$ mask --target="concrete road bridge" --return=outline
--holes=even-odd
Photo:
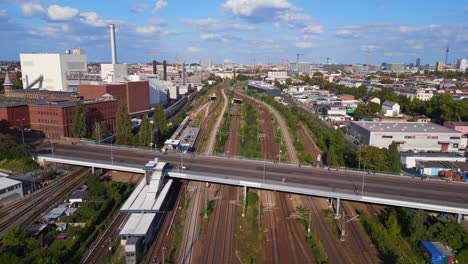
[[[54,145],[51,150],[36,153],[37,160],[41,162],[51,162],[136,173],[143,173],[147,175],[145,183],[140,183],[142,192],[145,184],[154,189],[146,191],[156,196],[153,204],[148,206],[140,212],[156,212],[164,197],[157,197],[162,193],[167,193],[168,186],[164,189],[165,184],[174,178],[231,185],[244,187],[245,193],[249,187],[253,188],[324,197],[336,199],[336,213],[339,213],[339,200],[346,200],[392,206],[404,207],[458,214],[458,221],[464,215],[468,215],[468,185],[461,183],[448,183],[444,181],[426,180],[402,176],[378,174],[376,175],[366,172],[348,171],[310,167],[250,160],[177,153],[163,153],[156,151],[127,148],[113,146],[91,145],[73,145],[64,143]],[[153,168],[145,166],[151,160]],[[131,208],[127,200],[125,210]]]

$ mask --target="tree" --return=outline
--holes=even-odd
[[[409,227],[410,237],[412,241],[416,243],[418,241],[424,239],[426,239],[427,233],[426,235],[427,229],[425,225],[425,215],[424,211],[420,210],[416,210],[410,219],[409,222]]]
[[[99,141],[105,139],[110,133],[110,131],[107,125],[103,122],[97,122],[94,124],[92,136],[94,140]]]
[[[292,85],[292,79],[290,78],[286,78],[286,85],[288,85],[288,86]]]
[[[129,117],[126,103],[120,103],[119,106],[116,119],[116,143],[119,144],[123,145],[127,145],[131,144],[133,135],[132,132],[132,126],[131,121]]]
[[[157,105],[159,106],[155,107],[153,118],[153,127],[156,131],[158,128],[163,135],[165,133],[167,129],[166,116],[164,109],[162,105]]]
[[[152,129],[151,124],[150,124],[146,115],[145,114],[141,122],[140,129],[138,136],[139,141],[139,145],[147,148],[152,141]]]
[[[395,172],[400,172],[401,170],[401,166],[400,155],[396,144],[394,143],[392,143],[389,147],[388,151],[389,161],[389,167],[390,171]]]
[[[87,133],[86,118],[85,114],[83,111],[82,101],[77,101],[75,108],[75,112],[73,122],[72,129],[72,133],[74,137],[85,137]]]
[[[26,246],[27,238],[27,232],[19,227],[15,226],[6,233],[2,241],[5,246],[14,247],[22,247]]]

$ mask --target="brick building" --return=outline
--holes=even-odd
[[[30,125],[33,130],[43,131],[45,138],[57,138],[72,137],[72,127],[75,111],[76,102],[67,101],[69,102],[46,102],[33,104],[29,105]],[[85,100],[83,103],[83,108],[87,121],[88,131],[92,131],[93,125],[97,122],[105,122],[105,123],[111,131],[115,131],[116,115],[118,108],[117,100]]]
[[[30,89],[19,89],[17,90],[5,91],[4,97],[25,98],[30,99],[53,100],[68,100],[75,101],[81,97],[78,93],[74,92],[51,91],[46,90]]]
[[[7,122],[9,127],[13,127],[20,128],[21,126],[26,127],[30,127],[30,122],[28,104],[23,102],[7,101],[0,101],[0,121]]]
[[[130,113],[134,113],[144,111],[150,109],[149,98],[149,85],[148,81],[134,81],[130,82],[110,84],[86,85],[79,85],[79,95],[83,97],[85,100],[98,98],[102,98],[106,94],[111,94],[117,101],[127,103],[128,111]]]

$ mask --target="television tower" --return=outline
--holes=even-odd
[[[449,47],[447,47],[446,50],[445,65],[447,65],[449,51]]]

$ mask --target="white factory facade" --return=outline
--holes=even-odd
[[[22,74],[23,87],[31,86],[30,88],[36,89],[40,88],[52,91],[75,91],[78,84],[78,80],[67,80],[67,74],[74,74],[78,73],[85,74],[87,73],[87,61],[86,52],[81,49],[74,49],[73,51],[67,50],[62,54],[34,53],[20,54],[20,59]]]
[[[393,142],[397,145],[400,151],[420,151],[424,152],[431,151],[445,151],[454,152],[466,148],[466,138],[462,138],[462,134],[457,131],[432,123],[402,122],[404,123],[378,122],[374,122],[356,121],[351,123],[350,130],[352,135],[366,145],[382,148],[388,148]]]

